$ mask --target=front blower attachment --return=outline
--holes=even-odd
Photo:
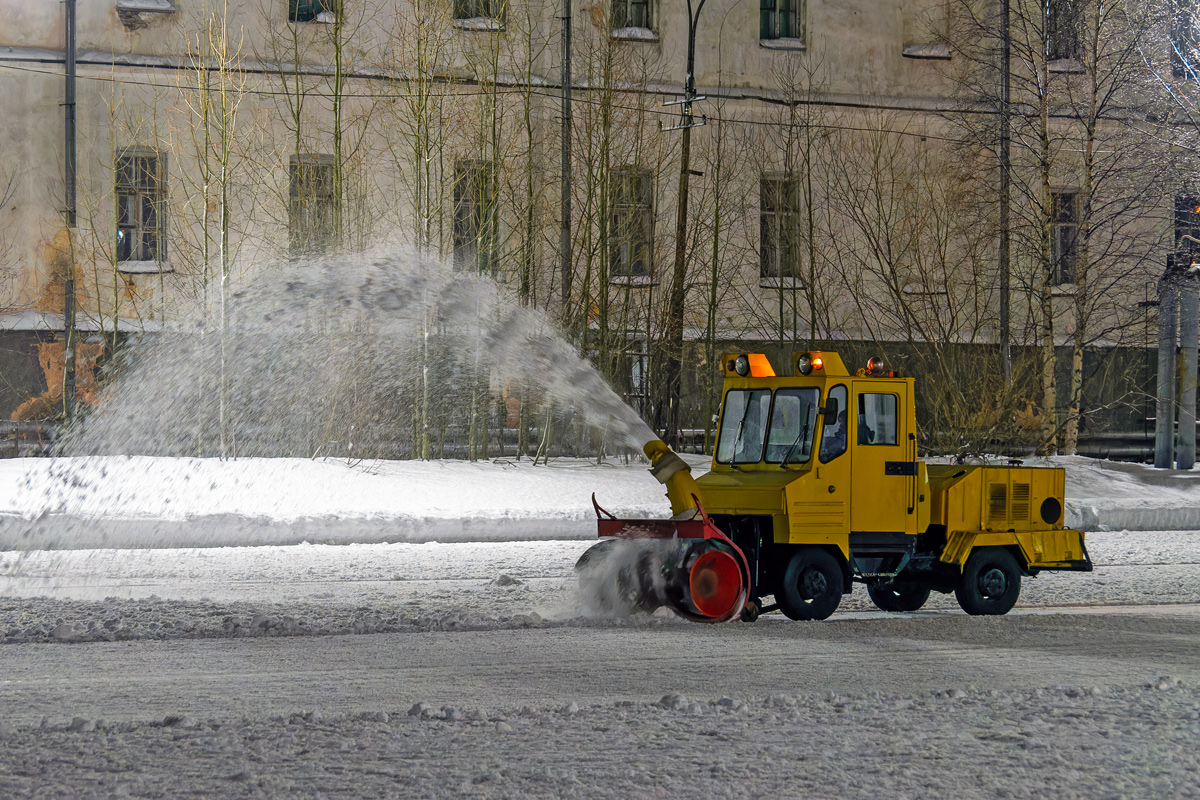
[[[622,520],[602,509],[593,498],[601,541],[583,553],[576,565],[582,596],[589,605],[618,617],[637,612],[650,612],[664,605],[686,619],[703,622],[723,622],[739,617],[749,596],[750,575],[746,558],[739,548],[709,520],[699,503],[668,520]]]

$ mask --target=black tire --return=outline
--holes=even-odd
[[[826,551],[807,547],[795,553],[785,571],[782,584],[776,597],[780,610],[792,620],[825,620],[835,611],[841,600],[843,585],[843,572],[837,560]]]
[[[962,609],[972,615],[1003,615],[1013,608],[1020,594],[1021,568],[1009,550],[999,547],[984,547],[972,552],[964,568],[960,584],[954,592]]]
[[[929,587],[914,583],[903,581],[890,581],[878,583],[868,584],[868,593],[871,599],[879,609],[891,612],[911,612],[919,610],[929,598],[931,591]]]

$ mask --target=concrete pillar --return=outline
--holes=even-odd
[[[1164,280],[1159,283],[1158,377],[1156,397],[1155,468],[1170,468],[1174,466],[1174,460],[1175,378],[1176,321],[1177,289],[1171,282]]]
[[[1181,346],[1180,389],[1179,399],[1177,465],[1178,469],[1192,469],[1196,460],[1197,369],[1198,344],[1200,340],[1200,285],[1194,277],[1185,280],[1179,291],[1179,330]]]

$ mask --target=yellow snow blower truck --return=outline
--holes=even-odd
[[[694,480],[687,463],[660,440],[644,445],[654,476],[665,485],[674,515],[670,520],[617,519],[594,502],[601,541],[583,554],[576,566],[585,595],[616,614],[668,606],[685,618],[708,622],[754,619],[776,609],[795,621],[829,618],[856,581],[864,584],[875,606],[885,611],[918,611],[933,591],[954,592],[961,607],[972,615],[1005,615],[1017,601],[1022,578],[1047,570],[1092,571],[1082,532],[1064,528],[1064,470],[1040,467],[930,464],[918,459],[913,378],[900,377],[876,357],[852,375],[835,352],[806,352],[795,356],[793,377],[777,376],[764,354],[730,354],[723,357],[724,384],[716,446],[710,471]]]

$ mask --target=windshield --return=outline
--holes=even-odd
[[[725,397],[715,460],[722,463],[756,463],[761,461],[771,396],[770,389],[730,389]]]
[[[766,461],[783,465],[807,462],[811,455],[819,393],[817,388],[800,388],[796,389],[781,389],[776,392],[766,448]]]

